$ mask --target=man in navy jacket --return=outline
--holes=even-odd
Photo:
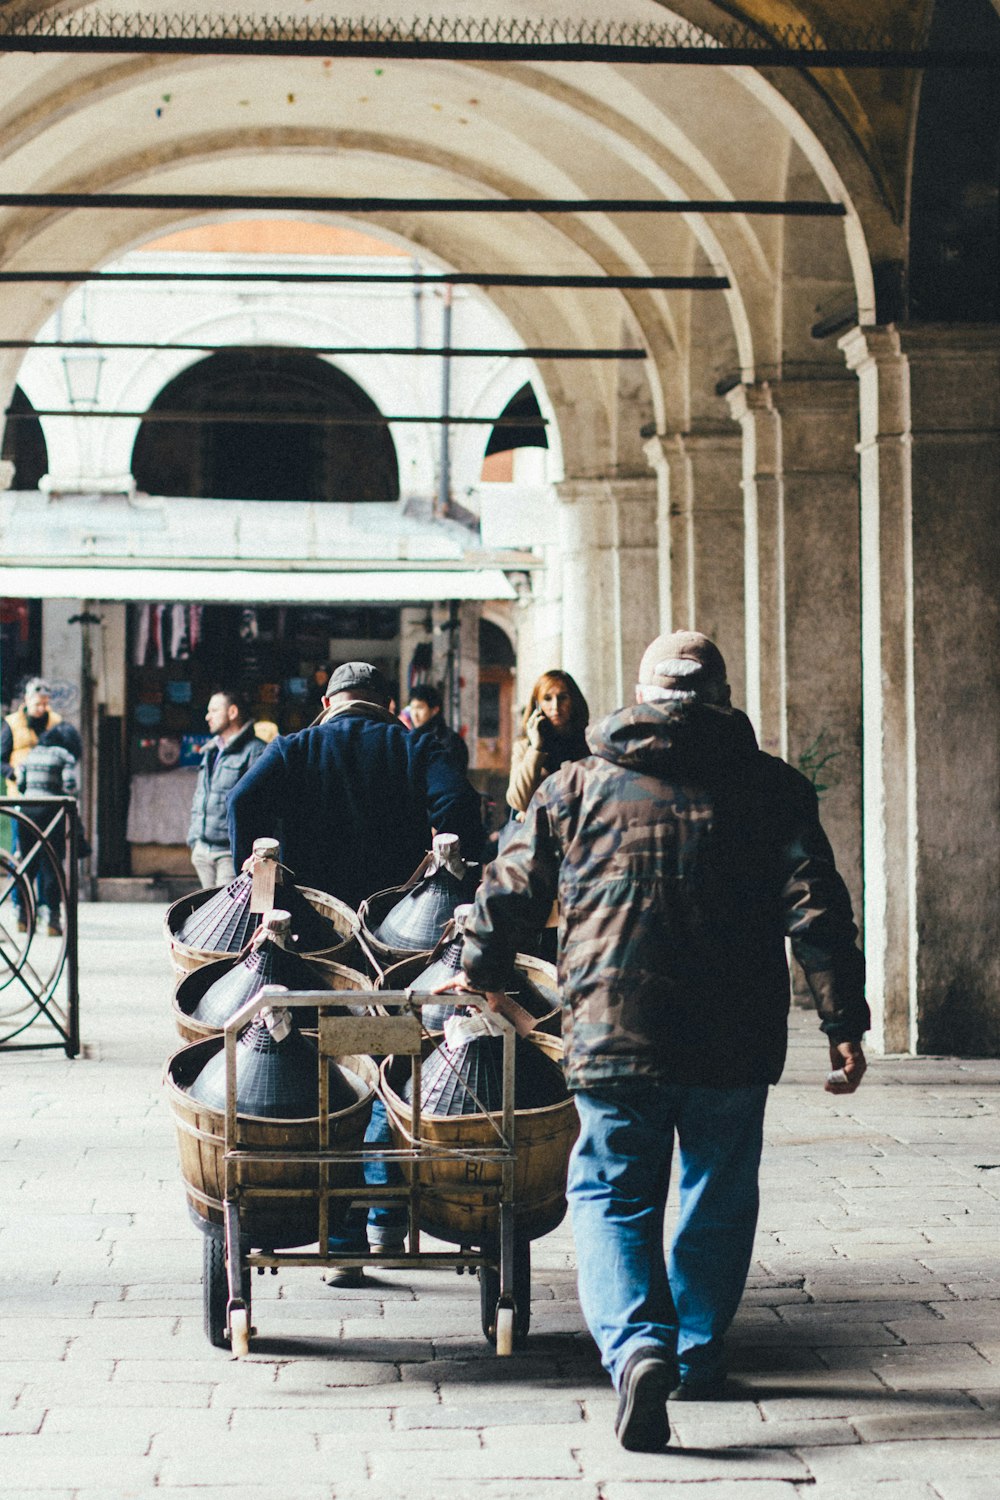
[[[458,834],[466,859],[479,859],[483,839],[479,795],[432,736],[411,734],[388,708],[392,688],[378,669],[365,662],[351,662],[336,668],[329,681],[320,719],[307,729],[275,740],[234,789],[229,799],[229,828],[235,866],[239,870],[258,836],[279,837],[282,858],[300,884],[326,891],[356,908],[366,896],[407,880],[430,846],[431,829]]]
[[[431,829],[458,834],[466,859],[479,859],[483,837],[479,796],[435,738],[412,734],[389,709],[391,686],[374,665],[353,661],[338,668],[330,677],[320,719],[306,730],[276,739],[237,785],[229,799],[229,826],[235,865],[240,869],[258,836],[279,837],[283,860],[301,884],[332,894],[354,908],[376,891],[401,884],[412,874],[430,846]],[[407,1211],[399,1204],[373,1206],[367,1215],[367,1242],[373,1253],[392,1255],[402,1249]],[[352,1208],[345,1233],[330,1240],[330,1251],[365,1252],[365,1211]],[[383,1106],[377,1100],[365,1138],[368,1145],[390,1146],[391,1138]],[[366,1166],[366,1181],[375,1187],[396,1179],[380,1161]],[[362,1271],[346,1270],[329,1278],[337,1286],[362,1285]]]

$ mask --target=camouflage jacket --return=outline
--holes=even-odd
[[[759,751],[749,720],[737,711],[697,704],[627,707],[589,729],[590,758],[564,765],[535,793],[524,823],[485,874],[467,930],[462,964],[476,988],[507,988],[515,952],[528,935],[542,927],[555,895],[560,902],[560,979],[568,1083],[574,1089],[597,1089],[637,1075],[665,1082],[727,1087],[778,1081],[785,1059],[789,989],[785,936],[807,976],[823,1029],[833,1041],[859,1040],[871,1021],[864,997],[864,968],[848,896],[820,822],[813,785],[786,763]]]

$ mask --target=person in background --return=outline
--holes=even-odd
[[[0,758],[9,796],[15,794],[17,768],[46,731],[62,722],[61,716],[50,707],[50,687],[44,679],[37,677],[29,680],[25,686],[23,704],[6,716],[0,729]]]
[[[414,733],[430,736],[437,740],[463,773],[468,769],[469,755],[468,746],[462,736],[448,726],[442,711],[442,697],[438,688],[432,684],[417,684],[411,691],[408,712]]]
[[[589,718],[589,707],[575,680],[563,670],[552,669],[542,674],[535,684],[523,715],[522,732],[512,747],[511,768],[506,800],[511,811],[507,822],[501,826],[497,842],[498,852],[502,853],[524,819],[532,797],[542,783],[565,763],[582,759],[591,754],[585,733]],[[529,940],[527,950],[549,962],[555,961],[558,906],[554,903],[543,928]]]
[[[264,741],[255,733],[256,728],[241,693],[225,687],[211,695],[205,717],[212,737],[206,744],[196,786],[187,841],[191,851],[191,858],[202,888],[212,888],[226,884],[235,877],[235,869],[230,849],[228,826],[228,795],[266,748]]]
[[[241,869],[257,837],[278,837],[282,858],[299,883],[331,894],[356,909],[367,896],[405,881],[430,848],[431,830],[458,834],[465,859],[479,859],[483,837],[478,794],[433,737],[413,735],[390,710],[391,688],[383,674],[369,662],[350,662],[337,667],[329,679],[320,716],[309,728],[276,739],[233,790],[229,803],[229,830],[235,866]]]
[[[18,793],[26,797],[78,796],[77,770],[79,735],[73,726],[61,722],[42,732],[37,744],[26,753],[17,766],[16,783]],[[47,936],[59,938],[63,934],[60,885],[53,861],[42,851],[35,859],[34,879],[39,909],[45,908],[48,915]],[[60,820],[47,836],[55,860],[62,866],[65,860],[65,829]],[[45,805],[26,801],[20,809],[44,831],[52,820]],[[26,858],[39,841],[32,830],[21,824],[18,828],[20,854]],[[12,899],[18,914],[18,931],[27,931],[27,924],[16,885],[12,891]]]
[[[659,1451],[670,1440],[666,1400],[716,1400],[725,1395],[724,1337],[743,1295],[758,1215],[758,1177],[767,1089],[780,1078],[785,1060],[790,991],[785,939],[806,974],[830,1060],[825,1086],[831,1094],[852,1094],[866,1072],[861,1040],[871,1021],[850,899],[821,826],[813,784],[784,761],[760,751],[749,719],[731,706],[724,659],[713,641],[694,631],[654,639],[639,665],[635,701],[590,728],[590,757],[564,766],[539,789],[506,852],[488,866],[464,934],[464,982],[504,1012],[516,953],[558,894],[561,910],[559,966],[566,1076],[581,1122],[570,1160],[567,1190],[576,1247],[581,1308],[620,1399],[614,1431],[626,1450]],[[668,1250],[664,1249],[664,1221],[675,1139],[679,1149],[679,1206]]]
[[[589,707],[579,687],[568,673],[554,669],[543,673],[535,683],[523,716],[522,731],[512,747],[511,768],[506,799],[517,821],[522,821],[532,797],[544,780],[566,762],[582,759],[591,754],[585,733],[589,719]]]
[[[62,723],[62,717],[50,707],[50,688],[48,682],[39,676],[26,682],[22,705],[6,716],[0,726],[0,769],[5,780],[8,795],[17,795],[17,770],[44,733]],[[13,819],[11,853],[26,855],[37,840]],[[14,893],[12,897],[18,917],[19,930],[26,930],[25,920]],[[74,729],[76,749],[72,752],[79,758],[82,748],[78,732]],[[22,838],[22,833],[29,840],[26,844]]]

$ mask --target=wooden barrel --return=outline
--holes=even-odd
[[[177,935],[190,915],[218,893],[222,886],[190,893],[169,906],[164,917],[164,929],[175,977],[178,982],[204,965],[233,955],[227,952],[196,949],[181,942]],[[335,962],[354,955],[354,946],[359,926],[357,914],[346,904],[327,894],[307,887],[298,887],[300,893],[314,909],[333,924],[340,936],[340,941],[326,948],[315,951],[315,955]],[[301,957],[313,957],[312,953],[301,952]],[[280,905],[280,888],[274,904]]]
[[[561,1222],[566,1212],[566,1180],[570,1151],[578,1133],[578,1118],[571,1096],[562,1101],[539,1109],[516,1110],[514,1192],[516,1227],[531,1239],[547,1234]],[[418,1172],[420,1185],[419,1216],[421,1227],[439,1239],[478,1246],[496,1239],[499,1229],[499,1206],[502,1168],[499,1162],[473,1162],[457,1158],[402,1165],[405,1173]],[[423,1142],[452,1150],[498,1146],[498,1135],[489,1121],[501,1122],[501,1116],[477,1114],[447,1117],[421,1115]],[[396,1092],[408,1075],[409,1059],[387,1058],[380,1069],[380,1088],[395,1143],[403,1149],[412,1146],[410,1105]],[[528,1038],[559,1063],[562,1057],[562,1040],[536,1031]],[[479,1191],[460,1191],[456,1185],[475,1181]]]
[[[214,982],[241,961],[241,955],[235,954],[208,963],[185,975],[176,988],[172,1003],[174,1020],[181,1037],[189,1043],[220,1035],[221,1028],[209,1025],[192,1015],[206,991]],[[373,988],[372,980],[358,970],[311,955],[306,961],[316,973],[316,989],[326,988],[335,992],[365,992],[370,995]]]
[[[176,1126],[181,1173],[189,1205],[197,1218],[221,1226],[225,1191],[224,1144],[224,1114],[195,1102],[186,1090],[210,1057],[224,1045],[222,1034],[180,1048],[166,1063],[164,1082]],[[241,1164],[241,1183],[256,1189],[276,1188],[287,1191],[248,1198],[240,1226],[254,1248],[285,1248],[313,1243],[318,1237],[319,1166],[310,1163],[252,1162]],[[281,1120],[240,1115],[240,1144],[246,1147],[314,1151],[320,1147],[319,1119]],[[359,1077],[365,1088],[355,1104],[331,1117],[331,1142],[349,1151],[361,1150],[377,1083],[377,1071],[370,1057],[344,1056],[336,1061]],[[331,1186],[348,1186],[361,1181],[361,1167],[350,1162],[330,1165]],[[346,1213],[350,1199],[330,1199],[330,1224],[340,1221]]]
[[[536,1030],[556,1036],[561,1035],[561,1005],[559,1000],[557,973],[554,965],[528,954],[517,954],[514,968],[547,998],[552,997],[551,1009],[536,1018]],[[391,965],[375,983],[375,991],[407,989],[428,966],[427,954],[417,954]],[[461,1003],[460,993],[452,996],[445,994],[440,997],[442,1003]],[[441,1034],[432,1027],[426,1027],[433,1034]]]

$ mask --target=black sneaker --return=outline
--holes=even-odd
[[[723,1373],[712,1378],[695,1382],[681,1381],[669,1394],[669,1401],[700,1402],[714,1402],[726,1399],[728,1392],[727,1376]]]
[[[615,1424],[615,1433],[623,1448],[630,1451],[659,1452],[667,1446],[670,1436],[670,1426],[666,1408],[667,1397],[677,1381],[677,1369],[674,1360],[660,1347],[646,1347],[635,1351],[626,1362],[619,1387],[620,1398]]]

